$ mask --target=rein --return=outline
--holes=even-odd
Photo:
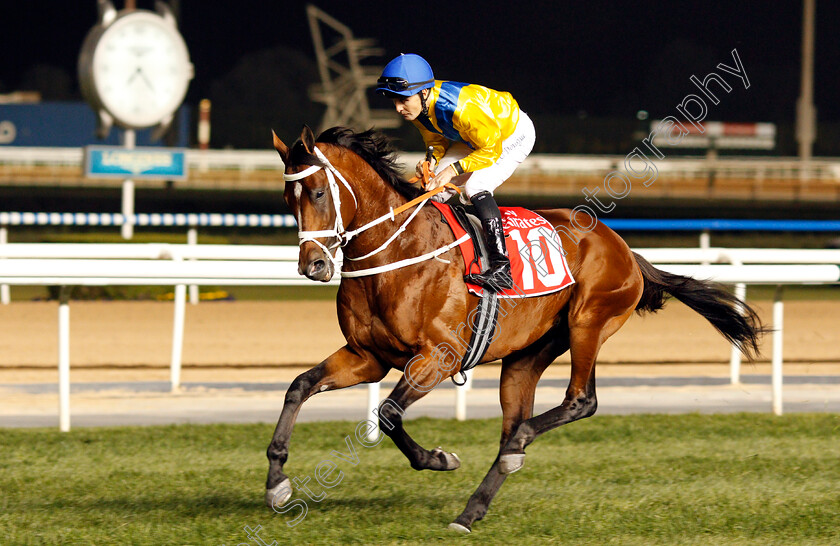
[[[300,172],[291,174],[284,174],[284,181],[299,181],[325,168],[336,215],[333,229],[319,230],[299,230],[299,247],[306,242],[313,242],[325,252],[335,268],[339,270],[340,264],[334,259],[333,250],[340,246],[344,247],[354,238],[365,231],[388,220],[395,221],[396,216],[419,204],[417,208],[395,233],[377,249],[363,256],[356,258],[344,257],[348,260],[357,261],[373,256],[388,247],[406,228],[432,196],[451,188],[460,194],[460,189],[450,183],[427,192],[382,216],[354,230],[346,230],[341,213],[340,189],[336,178],[340,181],[350,193],[358,211],[358,201],[351,187],[344,177],[315,145],[314,153],[325,166],[313,165]],[[342,272],[342,277],[360,277],[400,268],[434,258],[464,241],[460,240],[424,255],[374,268],[349,272]],[[424,189],[432,176],[428,160],[423,165],[423,183]],[[337,238],[336,242],[329,247],[316,239],[321,238]]]

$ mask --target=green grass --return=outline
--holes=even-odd
[[[508,479],[484,520],[476,523],[469,537],[454,536],[445,527],[461,510],[496,454],[499,420],[457,421],[422,419],[407,422],[408,431],[424,446],[442,445],[459,453],[464,466],[453,473],[414,472],[389,440],[368,449],[352,440],[360,462],[338,461],[343,478],[319,504],[309,499],[307,516],[292,528],[290,514],[274,514],[262,505],[262,490],[267,464],[263,453],[274,428],[269,425],[230,425],[79,429],[65,435],[52,430],[0,430],[0,543],[11,544],[247,544],[244,526],[259,527],[266,544],[348,543],[363,544],[465,543],[488,544],[758,544],[840,544],[840,416],[833,414],[796,414],[778,418],[762,414],[692,415],[675,416],[597,416],[543,436],[529,448],[525,468]],[[294,433],[287,473],[292,477],[313,477],[316,465],[334,450],[348,452],[343,438],[354,433],[354,422],[300,424]],[[299,490],[293,499],[307,499]],[[312,478],[313,491],[322,491]]]
[[[312,281],[311,285],[295,286],[241,286],[223,287],[221,288],[231,294],[234,299],[241,300],[273,301],[277,300],[286,301],[292,300],[296,301],[305,300],[311,301],[318,300],[336,301],[338,286],[326,285]]]

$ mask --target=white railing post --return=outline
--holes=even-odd
[[[10,290],[9,285],[3,283],[0,287],[0,303],[6,305],[10,303]],[[7,228],[3,225],[0,229],[0,246],[7,244],[8,240]]]
[[[122,212],[123,222],[121,228],[121,234],[124,239],[129,240],[133,238],[134,214],[134,196],[135,192],[133,180],[124,180],[122,184]]]
[[[466,378],[464,384],[456,387],[456,419],[460,421],[466,420],[467,416],[467,391],[471,390],[474,369],[471,369],[465,372]]]
[[[171,356],[171,392],[178,392],[180,388],[182,358],[184,334],[186,285],[180,284],[175,286],[174,295],[174,301],[175,305],[174,310],[172,351]]]
[[[127,179],[122,182],[122,209],[123,223],[121,227],[121,233],[123,238],[129,240],[133,238],[134,216],[134,201],[135,193],[133,180]],[[127,128],[124,132],[124,144],[126,148],[130,150],[135,148],[136,134],[134,130]]]
[[[730,363],[730,378],[732,386],[740,384],[740,370],[742,358],[742,354],[738,346],[733,344],[731,348]],[[734,294],[739,301],[738,311],[742,314],[744,309],[742,305],[746,298],[746,283],[735,283]]]
[[[773,311],[773,338],[772,343],[773,347],[772,358],[772,405],[774,414],[780,416],[783,412],[782,394],[783,372],[783,286],[779,285],[776,289],[774,298]]]
[[[367,416],[376,426],[368,430],[368,440],[372,442],[376,441],[380,435],[378,414],[377,410],[380,402],[380,382],[368,383],[368,393]]]
[[[192,305],[198,304],[199,300],[199,287],[196,285],[189,285],[189,300]],[[191,226],[187,233],[187,245],[193,246],[197,244],[197,228]],[[194,258],[190,259],[194,261]]]
[[[703,229],[700,235],[699,242],[700,248],[702,252],[706,253],[710,248],[710,233],[709,229]],[[711,263],[704,258],[701,262],[701,265],[708,265]]]
[[[64,286],[60,287],[59,302],[58,325],[58,364],[59,386],[59,423],[61,432],[69,432],[70,428],[70,324],[69,299],[71,287]]]

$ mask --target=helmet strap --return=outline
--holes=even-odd
[[[421,112],[423,116],[429,117],[429,112],[428,105],[424,96],[423,90],[419,91],[419,95],[421,103],[421,108],[422,108]]]

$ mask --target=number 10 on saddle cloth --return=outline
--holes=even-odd
[[[501,210],[506,242],[515,288],[498,292],[497,296],[501,298],[527,297],[540,296],[559,291],[575,282],[569,269],[559,236],[547,220],[534,212],[520,207],[502,207]],[[479,262],[476,258],[472,240],[468,240],[459,246],[467,269],[466,274],[480,272]],[[460,238],[466,233],[454,217],[448,206],[433,202],[446,219],[456,238]],[[483,296],[483,287],[467,283],[468,290],[478,296]]]

